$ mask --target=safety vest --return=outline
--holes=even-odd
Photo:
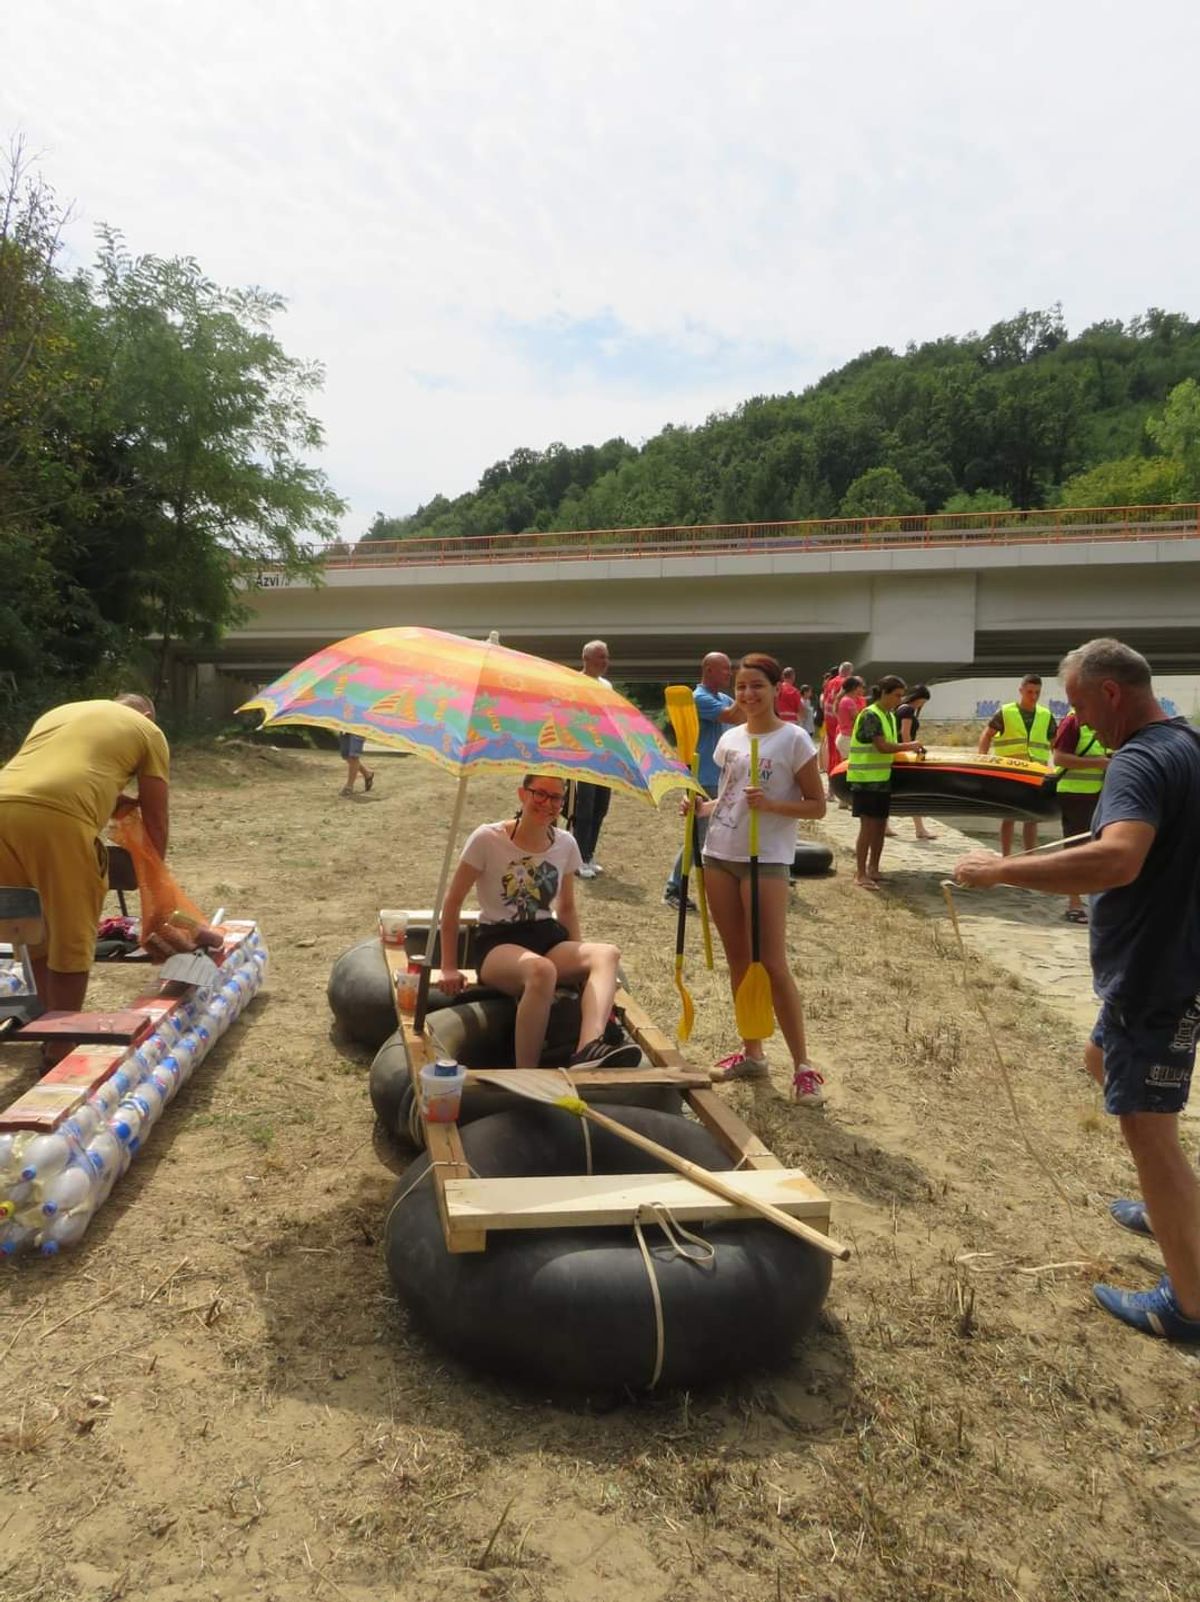
[[[847,780],[852,785],[887,785],[890,781],[895,753],[881,753],[870,740],[860,739],[860,726],[864,717],[869,713],[877,715],[883,726],[883,735],[893,743],[898,743],[895,715],[875,703],[858,714],[853,725],[848,763]]]
[[[1041,705],[1036,707],[1031,727],[1027,733],[1019,704],[1013,701],[1002,708],[1003,729],[993,742],[991,749],[997,755],[1045,763],[1049,761],[1051,753],[1050,736],[1051,712]]]
[[[1089,768],[1071,768],[1061,770],[1057,786],[1057,793],[1098,794],[1103,786],[1105,769],[1101,767]],[[1111,754],[1091,728],[1081,721],[1074,755],[1081,757],[1091,754],[1101,758]]]

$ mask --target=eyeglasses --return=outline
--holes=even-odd
[[[565,792],[551,792],[539,787],[528,787],[524,792],[541,804],[561,807],[565,800]]]

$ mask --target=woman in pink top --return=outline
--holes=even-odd
[[[854,723],[858,715],[867,705],[864,693],[864,683],[860,676],[852,675],[843,682],[841,695],[838,699],[836,708],[837,724],[836,747],[841,759],[848,759]]]

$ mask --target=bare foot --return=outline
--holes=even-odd
[[[925,831],[926,832],[917,833],[915,837],[919,841],[933,841],[939,837],[936,833]]]

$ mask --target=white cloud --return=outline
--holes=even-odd
[[[57,0],[6,23],[4,117],[41,155],[44,175],[80,209],[70,242],[85,257],[96,220],[122,227],[133,250],[193,254],[216,279],[279,289],[291,304],[278,329],[288,350],[326,363],[324,467],[354,503],[348,531],[357,534],[377,507],[399,513],[439,490],[455,494],[516,445],[648,435],[667,421],[695,421],[760,389],[804,384],[862,349],[957,332],[1061,299],[1073,326],[1157,304],[1189,311],[1197,246],[1189,112],[1200,15],[1190,0],[1147,0],[1135,14],[1109,0],[1060,0],[1024,10],[990,0],[860,0],[850,7],[805,0],[577,0],[569,7],[530,0],[310,3]],[[594,324],[622,330],[591,365],[573,338],[558,369],[545,331]],[[523,324],[538,332],[527,346],[509,335]]]

